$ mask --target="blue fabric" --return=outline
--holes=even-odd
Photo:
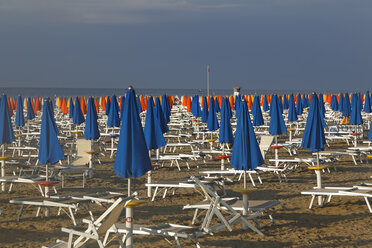
[[[264,124],[264,120],[262,114],[261,108],[260,105],[259,96],[255,96],[252,108],[253,120],[253,126],[260,126]]]
[[[338,101],[336,95],[332,95],[331,102],[331,109],[334,111],[338,111]]]
[[[289,109],[289,104],[287,98],[287,96],[285,95],[283,95],[283,109]]]
[[[23,101],[21,96],[18,96],[17,103],[17,108],[15,122],[15,126],[18,127],[24,126],[25,124],[23,112]]]
[[[264,162],[256,137],[250,118],[246,102],[242,101],[239,113],[240,115],[237,121],[237,125],[231,159],[231,163],[234,168],[238,170],[253,170],[258,166],[263,164]]]
[[[282,100],[281,99],[283,98],[279,97],[278,98],[277,100],[280,112],[281,113],[283,114],[283,109]]]
[[[132,178],[140,177],[152,169],[152,167],[141,123],[137,107],[135,92],[133,89],[128,89],[126,93],[126,98],[123,115],[119,139],[116,158],[114,164],[114,170],[117,176],[123,178],[134,177]]]
[[[298,119],[296,111],[294,98],[293,94],[291,94],[289,100],[289,104],[288,117],[288,121],[291,122],[297,121]]]
[[[121,116],[123,116],[123,112],[124,108],[123,108],[125,101],[125,96],[123,96],[121,97],[121,101],[120,116],[121,119]],[[141,108],[137,107],[138,110]],[[138,103],[137,101],[137,105],[138,107]],[[143,111],[141,109],[141,111],[139,113]]]
[[[74,104],[71,96],[70,98],[69,113],[69,118],[73,118],[74,108]]]
[[[98,119],[96,108],[94,101],[94,100],[91,96],[88,101],[88,105],[86,119],[86,123],[84,133],[84,138],[88,140],[98,139],[100,137],[100,133],[98,123],[97,121]]]
[[[349,95],[347,92],[344,97],[342,112],[342,116],[346,117],[350,116],[351,111],[351,107]]]
[[[27,103],[27,114],[26,116],[27,120],[31,120],[35,118],[35,115],[33,107],[31,102],[31,98],[29,97],[28,96]]]
[[[302,115],[303,113],[303,108],[301,98],[301,94],[298,94],[297,96],[297,100],[296,111],[297,115]]]
[[[107,126],[110,127],[119,127],[120,125],[119,111],[119,107],[117,101],[117,99],[115,95],[114,94],[111,98],[110,108],[107,121]],[[135,109],[137,109],[137,105],[136,104]]]
[[[215,109],[216,113],[217,113],[221,111],[218,100],[217,101],[217,97],[214,102],[215,102]]]
[[[240,106],[241,100],[242,102],[241,96],[240,94],[236,96],[235,101],[235,117],[238,118],[239,116]]]
[[[367,91],[366,94],[366,96],[364,104],[364,110],[362,110],[366,113],[371,113],[372,111],[371,112],[371,107],[370,98],[369,91]]]
[[[192,98],[191,111],[192,115],[193,114],[195,118],[197,118],[201,116],[201,111],[199,101],[199,95],[198,97],[197,95]]]
[[[111,104],[110,98],[111,97],[107,96],[106,104],[106,108],[105,113],[107,115],[109,115]]]
[[[361,108],[360,101],[361,103],[360,95],[358,94],[353,94],[352,103],[352,108],[350,116],[350,124],[355,125],[359,125],[363,124],[363,122],[361,112]]]
[[[325,140],[324,131],[324,127],[322,123],[322,117],[320,112],[318,96],[314,93],[311,98],[311,103],[305,129],[303,135],[302,142],[301,146],[311,152],[315,152],[324,150]]]
[[[155,101],[155,115],[157,119],[159,122],[162,132],[163,133],[165,133],[169,131],[169,129],[166,122],[164,118],[164,115],[162,111],[162,107],[161,106],[159,97],[157,97]]]
[[[319,94],[319,106],[322,116],[322,120],[324,120],[325,116],[325,111],[326,111],[325,109],[323,97],[323,94]],[[324,123],[325,125],[325,122]]]
[[[269,106],[266,94],[264,97],[263,111],[266,112],[269,110]]]
[[[145,138],[147,147],[149,150],[152,149],[157,149],[161,147],[166,145],[166,144],[160,124],[160,123],[159,119],[155,116],[154,109],[153,98],[149,96],[148,100],[146,116],[145,122],[144,133]]]
[[[222,99],[221,110],[221,119],[220,124],[221,124],[219,132],[219,143],[229,143],[233,142],[233,136],[232,129],[230,121],[230,118],[228,109],[232,110],[231,109],[231,108],[227,99],[225,98]]]
[[[73,124],[75,124],[80,125],[81,123],[85,122],[85,119],[80,106],[80,101],[78,97],[76,97],[75,102],[73,114]]]
[[[338,107],[338,111],[341,112],[343,111],[344,99],[344,98],[343,94],[340,94],[340,98]]]
[[[52,101],[49,100],[43,104],[47,104],[49,105],[48,112],[49,110],[49,115],[51,120],[50,122],[52,127],[53,127],[56,134],[58,135],[59,133],[59,131],[55,120],[53,108],[53,104]]]
[[[213,131],[217,130],[219,127],[219,125],[216,112],[215,109],[215,105],[213,97],[211,97],[210,100],[210,107],[208,115],[207,126],[208,130]],[[205,102],[206,106],[208,106],[207,102],[206,104]]]
[[[303,108],[305,108],[309,107],[309,102],[307,97],[308,96],[304,94],[302,100],[302,104]]]
[[[140,113],[142,113],[143,112],[141,103],[139,95],[137,98],[137,104],[139,112]],[[125,99],[126,98],[122,99],[125,100]],[[121,112],[123,112],[122,110]]]
[[[170,121],[171,110],[170,107],[167,95],[164,94],[162,97],[162,110],[164,115],[164,119],[166,122],[167,123],[171,122]]]
[[[6,95],[3,95],[0,100],[0,144],[9,144],[13,142],[15,138],[14,137],[10,114],[9,113],[9,108],[7,99],[8,99]]]
[[[205,96],[204,95],[203,106],[202,113],[201,118],[202,116],[202,121],[203,123],[207,123],[208,119],[208,106],[207,101]]]
[[[280,135],[286,132],[287,132],[287,128],[286,128],[282,114],[280,111],[279,106],[278,99],[276,95],[273,95],[271,102],[270,109],[271,114],[270,119],[269,133],[273,135]]]
[[[44,102],[43,109],[41,128],[40,137],[39,151],[38,155],[39,163],[42,164],[46,164],[48,163],[53,164],[60,160],[64,159],[64,154],[58,139],[57,134],[55,127],[53,123],[53,118],[51,108],[52,103]]]

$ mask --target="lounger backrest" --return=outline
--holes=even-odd
[[[80,166],[88,164],[90,160],[90,155],[85,152],[86,151],[90,151],[91,149],[91,140],[79,139],[76,141],[77,149],[77,159],[72,162],[72,165]]]
[[[265,155],[272,143],[274,139],[274,136],[271,136],[267,135],[265,136],[261,136],[261,140],[259,145],[261,152],[263,158],[265,159]]]

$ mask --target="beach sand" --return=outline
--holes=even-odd
[[[362,197],[333,197],[332,201],[322,208],[308,209],[311,196],[302,196],[300,191],[312,189],[316,184],[315,173],[303,165],[295,171],[287,172],[288,182],[280,183],[275,175],[270,173],[261,174],[263,185],[257,184],[258,191],[249,195],[249,199],[277,200],[281,203],[274,208],[275,225],[269,225],[261,229],[265,236],[260,235],[250,230],[242,230],[241,224],[234,225],[232,233],[226,229],[215,232],[213,236],[204,236],[200,238],[201,247],[356,247],[372,247],[372,215],[368,210],[366,203]],[[39,196],[39,192],[29,184],[17,184],[12,193],[0,193],[0,208],[3,212],[0,216],[0,247],[38,247],[52,245],[57,239],[68,240],[68,235],[61,231],[62,227],[74,228],[70,219],[64,214],[57,216],[56,209],[51,210],[51,217],[35,217],[36,207],[25,209],[20,222],[15,221],[20,206],[8,203],[10,199]],[[191,225],[193,210],[182,210],[183,205],[195,203],[202,200],[203,196],[192,189],[180,189],[173,195],[169,195],[163,200],[160,196],[153,202],[146,197],[146,190],[145,186],[146,176],[133,180],[132,189],[137,191],[141,199],[147,200],[145,204],[134,209],[134,222],[142,224],[154,224],[173,223],[185,225]],[[343,156],[340,162],[336,162],[337,171],[331,169],[331,173],[322,173],[323,186],[352,186],[364,182],[369,182],[372,175],[372,165],[366,163],[354,165],[350,156]],[[61,189],[60,185],[57,186],[59,194],[66,194],[82,192],[90,192],[103,188],[126,193],[127,180],[118,178],[113,171],[113,160],[106,153],[106,157],[100,157],[102,165],[97,164],[94,178],[88,179],[86,189]],[[199,175],[199,170],[220,169],[220,160],[207,160],[207,166],[199,169],[191,162],[191,170],[187,170],[185,164],[181,162],[182,172],[178,171],[177,166],[170,167],[166,166],[153,172],[153,182],[159,179],[168,178],[184,178],[193,175]],[[161,236],[146,236],[134,235],[134,247],[176,247],[174,239],[168,238],[171,244]],[[240,196],[231,189],[244,186],[242,181],[226,184],[228,196]],[[77,222],[89,217],[88,213],[84,208],[76,213]],[[105,208],[92,203],[92,209],[95,216],[99,216]],[[182,247],[196,247],[192,241],[181,239]],[[299,157],[311,157],[310,153],[301,148]],[[332,149],[343,148],[346,144],[332,144]],[[118,242],[114,240],[108,247],[118,247]],[[288,157],[288,153],[281,151],[280,158]],[[268,158],[272,158],[274,154],[268,154]],[[266,216],[263,221],[268,221]]]

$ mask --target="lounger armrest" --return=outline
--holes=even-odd
[[[64,232],[75,235],[80,236],[81,236],[91,239],[97,239],[98,237],[94,235],[79,231],[77,231],[73,229],[65,228],[60,229]]]

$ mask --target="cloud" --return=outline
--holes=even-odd
[[[161,22],[171,20],[183,19],[184,18],[191,19],[202,14],[214,13],[218,13],[231,10],[239,10],[240,7],[246,5],[246,1],[240,0],[225,1],[219,0],[122,0],[57,0],[3,0],[0,4],[0,20],[11,22],[22,22],[26,23],[30,22],[65,23],[91,23],[114,24],[127,24],[146,23]]]

